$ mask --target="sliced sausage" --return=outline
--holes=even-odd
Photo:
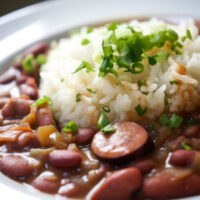
[[[46,108],[42,108],[38,109],[36,114],[37,124],[39,126],[46,126],[51,124],[54,125],[55,123],[54,119],[53,118],[52,113],[49,107],[44,107]]]
[[[53,194],[56,193],[60,185],[59,179],[54,174],[50,172],[44,172],[41,174],[36,178],[35,178],[31,184],[37,189],[43,192],[49,193]]]
[[[64,150],[55,150],[51,152],[50,151],[48,158],[49,163],[53,166],[57,168],[72,168],[80,166],[81,160],[82,160],[81,155],[80,153],[72,151]]]
[[[1,158],[0,159],[0,170],[4,173],[12,177],[17,177],[15,178],[30,176],[34,169],[28,161],[24,158],[20,156],[8,155],[10,156],[5,156]]]
[[[153,160],[149,159],[144,160],[136,161],[137,162],[133,163],[132,167],[134,167],[140,170],[142,174],[149,173],[154,167],[155,169],[156,164]]]
[[[174,165],[176,165],[182,167],[190,167],[193,163],[194,162],[196,153],[198,153],[197,151],[187,150],[178,150],[174,152],[173,152],[171,156],[170,155],[170,159],[169,162]]]
[[[178,177],[177,178],[175,174],[172,174],[164,172],[160,172],[151,177],[148,177],[144,179],[142,190],[143,195],[149,198],[156,199],[165,199],[178,198],[196,195],[200,194],[200,175],[196,174],[192,174],[184,175],[182,178]]]
[[[76,141],[78,145],[85,145],[90,144],[92,140],[95,133],[95,130],[91,128],[79,128],[78,133],[76,135]]]
[[[126,169],[119,170],[115,172],[114,172],[106,178],[106,179],[92,195],[90,200],[112,200],[110,199],[117,200],[130,200],[131,198],[131,194],[141,187],[142,179],[141,174],[139,170],[135,168],[128,168]]]
[[[133,122],[118,122],[120,123],[116,123],[113,127],[114,127],[116,131],[112,134],[106,135],[100,131],[94,137],[92,143],[92,147],[91,147],[94,153],[99,157],[104,159],[117,160],[121,160],[121,158],[126,158],[130,156],[134,156],[142,152],[144,149],[148,141],[148,135],[144,128],[141,126]]]
[[[7,105],[6,103],[2,109],[2,113],[3,117],[7,118],[14,117],[23,117],[27,115],[30,111],[30,105],[33,104],[33,101],[28,99],[12,98],[8,101]]]
[[[49,47],[50,46],[46,43],[41,43],[34,45],[28,49],[23,53],[23,57],[25,57],[30,54],[34,54],[32,55],[36,56],[40,54],[44,54],[48,51]]]

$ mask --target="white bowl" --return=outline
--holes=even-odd
[[[0,73],[4,71],[12,62],[14,56],[33,44],[42,41],[49,41],[53,39],[57,39],[64,36],[67,36],[67,32],[72,29],[85,25],[100,23],[107,21],[128,19],[136,17],[147,17],[149,16],[168,17],[172,19],[180,20],[184,17],[192,17],[196,19],[200,19],[200,0],[52,0],[30,6],[7,15],[0,18]],[[41,200],[65,199],[65,200],[70,198],[63,198],[56,195],[50,195],[42,193],[24,184],[20,184],[12,180],[1,174],[0,175],[0,181],[1,195],[4,200],[14,200],[12,199],[30,200],[43,199]],[[196,200],[200,199],[200,195],[195,197],[185,198],[183,200]]]

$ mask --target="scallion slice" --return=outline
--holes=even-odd
[[[49,105],[51,106],[52,104],[52,100],[49,98],[51,97],[45,96],[44,97],[36,100],[35,103],[30,106],[31,108],[36,107],[44,106]]]
[[[78,128],[75,122],[73,121],[71,121],[67,123],[63,129],[64,132],[69,133],[77,133],[78,132]]]

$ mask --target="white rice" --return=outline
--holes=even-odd
[[[118,72],[119,76],[116,85],[116,78],[112,75],[108,75],[104,77],[99,77],[98,75],[102,50],[102,41],[109,33],[106,27],[96,28],[89,35],[83,27],[80,33],[69,38],[61,39],[53,49],[49,53],[47,63],[41,69],[40,97],[44,95],[51,97],[53,102],[52,111],[62,127],[69,121],[73,120],[81,126],[95,126],[98,120],[99,112],[103,106],[109,106],[111,111],[108,115],[111,121],[127,120],[136,121],[140,118],[134,108],[139,104],[143,107],[147,107],[147,111],[143,116],[153,119],[160,115],[165,110],[172,112],[178,112],[185,111],[189,112],[197,108],[200,104],[200,96],[199,92],[200,88],[200,36],[198,36],[198,29],[194,24],[193,20],[178,26],[167,24],[157,19],[151,19],[150,21],[144,22],[139,22],[135,20],[129,23],[136,29],[141,30],[144,34],[148,34],[168,28],[175,30],[179,34],[180,38],[185,35],[187,29],[189,29],[192,35],[192,40],[186,39],[183,43],[183,54],[170,56],[164,63],[157,63],[154,67],[145,62],[145,70],[143,73],[136,75],[122,71]],[[77,73],[72,74],[77,68],[83,60],[92,64],[95,72],[86,73],[83,69]],[[87,38],[91,41],[88,45],[82,46],[81,42],[83,38]],[[146,86],[138,87],[137,81],[146,79]],[[171,85],[170,82],[172,80],[182,81],[182,84],[176,85]],[[76,94],[81,93],[81,101],[76,103]],[[168,98],[168,104],[166,107],[164,101],[166,95]],[[96,94],[88,92],[87,88],[94,90]]]

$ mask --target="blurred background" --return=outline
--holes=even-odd
[[[46,0],[0,0],[0,16],[4,15],[8,13],[21,8],[32,4],[35,3],[44,1]]]

